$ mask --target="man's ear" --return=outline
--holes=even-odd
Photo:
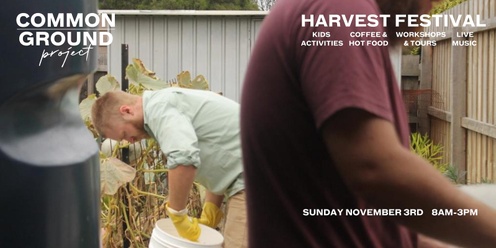
[[[127,105],[122,105],[119,107],[119,111],[122,116],[128,115],[130,115],[128,114],[133,115],[133,111],[131,107]]]

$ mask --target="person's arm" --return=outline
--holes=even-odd
[[[429,237],[421,234],[419,234],[417,235],[418,239],[417,248],[462,248],[457,246],[446,243],[443,242]]]
[[[196,167],[179,165],[179,166],[169,170],[168,174],[169,182],[169,198],[166,206],[167,212],[180,236],[190,240],[195,241],[199,238],[201,231],[196,218],[190,218],[187,214],[187,208],[186,208],[189,195],[192,187],[196,172]]]
[[[219,208],[220,208],[222,203],[224,199],[224,195],[218,195],[211,192],[207,190],[206,191],[205,198],[205,202],[210,202],[212,203]]]
[[[224,199],[224,196],[215,194],[207,190],[206,193],[204,206],[203,207],[201,216],[199,220],[199,223],[206,225],[213,228],[216,228],[221,220],[223,216],[223,214],[221,210],[220,209],[222,203]]]
[[[425,213],[420,217],[412,217],[404,216],[390,217],[395,221],[423,234],[448,242],[467,247],[496,247],[496,211],[460,191],[441,174],[436,171],[428,162],[413,153],[402,145],[393,125],[388,121],[358,109],[344,109],[335,114],[326,121],[322,128],[323,137],[329,152],[343,179],[350,189],[358,196],[378,208],[411,209],[422,209]],[[474,209],[478,210],[478,216],[435,217],[431,213],[432,209]]]
[[[196,173],[196,167],[190,166],[179,165],[173,169],[168,170],[169,188],[169,196],[168,203],[169,207],[175,210],[179,211],[185,209],[187,205],[189,195],[193,185],[194,180]]]

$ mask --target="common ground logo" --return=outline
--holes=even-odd
[[[87,61],[91,50],[98,46],[107,46],[111,44],[113,40],[112,34],[108,31],[101,31],[100,28],[108,30],[115,28],[115,14],[100,13],[102,14],[92,13],[85,14],[81,13],[35,13],[33,14],[21,13],[16,16],[17,30],[22,31],[19,35],[19,41],[22,46],[29,47],[39,46],[50,47],[49,51],[44,48],[40,55],[39,66],[47,59],[54,57],[62,57],[63,61],[60,67],[64,67],[68,57],[85,56]]]

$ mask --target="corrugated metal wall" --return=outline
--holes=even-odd
[[[108,72],[120,81],[121,69],[121,44],[129,44],[129,59],[138,58],[142,60],[148,69],[155,71],[158,77],[165,80],[175,78],[177,74],[184,70],[190,71],[193,77],[199,74],[204,75],[209,82],[212,91],[221,92],[227,97],[236,101],[240,100],[241,87],[252,47],[258,31],[266,12],[251,12],[252,14],[234,15],[232,11],[210,13],[206,12],[197,12],[197,14],[177,14],[178,12],[152,12],[136,14],[128,13],[116,13],[116,27],[111,31],[113,35],[113,41],[108,51]]]
[[[204,75],[209,82],[212,91],[221,92],[227,97],[239,102],[242,85],[251,50],[264,17],[269,12],[263,11],[141,11],[137,10],[129,11],[121,11],[109,10],[104,12],[115,15],[116,24],[114,28],[110,30],[113,36],[113,43],[108,47],[107,68],[108,72],[120,81],[121,69],[121,44],[129,44],[129,59],[138,58],[142,60],[149,70],[155,71],[159,78],[167,80],[175,78],[178,73],[184,70],[190,71],[193,77],[199,74]],[[391,48],[391,56],[394,67],[397,72],[398,82],[400,82],[401,48]]]

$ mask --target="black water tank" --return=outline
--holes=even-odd
[[[20,35],[36,37],[37,32],[51,36],[55,32],[93,32],[84,26],[71,29],[45,26],[37,27],[22,27],[32,20],[36,25],[50,14],[56,18],[60,12],[63,18],[68,14],[85,16],[90,13],[97,13],[97,0],[20,0],[5,2],[0,9],[0,102],[0,247],[86,248],[99,247],[100,183],[98,152],[97,144],[81,120],[78,107],[79,87],[86,76],[96,70],[97,48],[89,49],[87,56],[60,56],[66,51],[76,51],[84,49],[84,45],[57,44],[21,45]],[[63,52],[53,56],[40,61],[43,54],[55,51]],[[26,16],[36,16],[34,21]],[[16,20],[22,17],[22,25]],[[55,41],[60,41],[60,34]]]

